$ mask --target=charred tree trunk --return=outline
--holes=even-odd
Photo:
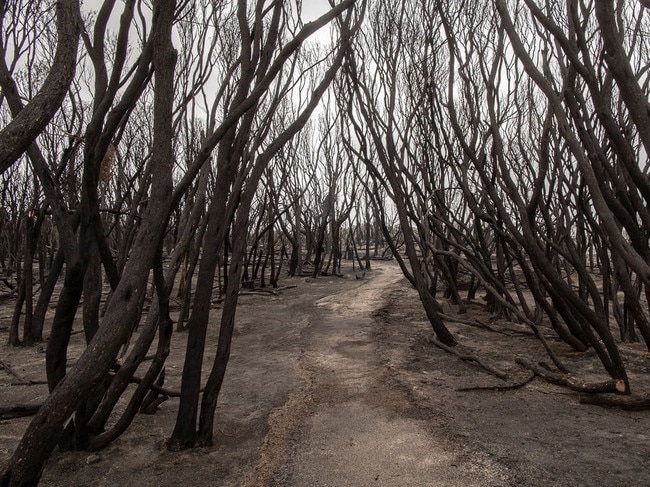
[[[41,288],[37,302],[34,311],[34,316],[32,325],[34,330],[34,337],[36,341],[43,341],[43,331],[46,313],[60,275],[63,268],[64,260],[64,255],[63,250],[59,249],[49,269],[47,277]]]
[[[140,294],[145,291],[147,279],[158,245],[152,248],[152,242],[160,242],[164,234],[166,221],[170,212],[173,156],[172,139],[173,78],[175,55],[171,43],[171,31],[175,6],[175,1],[160,0],[154,4],[153,37],[156,83],[154,99],[154,151],[152,162],[156,176],[148,207],[128,263],[105,315],[103,323],[87,348],[65,378],[46,400],[28,427],[15,452],[3,470],[0,483],[7,486],[37,485],[45,463],[62,433],[65,423],[78,408],[82,406],[94,388],[98,385],[114,362],[120,347],[133,327]]]
[[[176,451],[194,447],[197,437],[196,429],[205,340],[212,299],[212,293],[216,267],[219,263],[218,252],[203,252],[197,276],[197,283],[192,310],[187,326],[188,334],[181,386],[181,397],[175,426],[167,445],[169,450]],[[232,144],[236,132],[232,129],[226,138],[221,142],[218,157],[217,186],[207,212],[207,221],[203,249],[222,249],[227,236],[227,217],[226,212],[229,190],[235,167],[228,149]],[[239,287],[239,278],[233,283]],[[232,276],[228,276],[229,284]]]
[[[50,70],[39,91],[20,113],[14,114],[14,119],[0,131],[0,174],[13,164],[27,149],[45,128],[53,116],[59,109],[67,93],[75,73],[77,52],[82,22],[80,13],[78,0],[60,0],[56,4],[57,34],[57,46]],[[0,83],[4,92],[11,91],[16,95],[18,91],[4,61],[0,65]],[[5,1],[3,0],[0,5],[4,14]]]
[[[34,253],[36,242],[35,236],[36,230],[34,215],[29,211],[25,218],[25,249],[23,270],[24,272],[23,279],[25,306],[25,316],[23,328],[23,345],[28,346],[33,344],[35,340],[33,329],[33,267]]]

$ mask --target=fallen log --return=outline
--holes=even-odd
[[[255,288],[248,290],[243,290],[239,292],[239,296],[266,296],[270,295],[277,296],[280,294],[274,290],[267,288]]]
[[[143,400],[140,409],[140,413],[145,414],[155,414],[160,404],[161,404],[170,398],[166,395],[161,395],[155,390],[150,388],[148,393]],[[154,385],[161,389],[163,388],[165,377],[165,373],[166,369],[164,367],[160,373],[158,378],[155,382]]]
[[[45,385],[49,383],[45,380],[28,380],[26,381],[15,381],[10,383],[11,386],[26,386],[41,385]]]
[[[535,372],[530,371],[530,373],[527,377],[520,381],[512,384],[507,385],[487,386],[479,386],[459,388],[455,390],[461,392],[474,391],[503,391],[517,389],[522,387],[526,385],[532,381],[536,376]]]
[[[25,379],[21,376],[7,363],[1,360],[0,361],[0,368],[4,369],[6,372],[16,378],[18,382],[22,385],[31,385],[31,381]]]
[[[519,364],[535,373],[539,377],[550,383],[567,387],[572,390],[583,393],[620,393],[625,391],[625,385],[622,381],[610,380],[599,382],[582,382],[575,378],[569,374],[565,374],[552,371],[547,368],[535,363],[529,359],[518,357],[515,362]]]
[[[4,407],[0,407],[0,420],[10,419],[35,415],[39,409],[41,405],[37,404],[38,405],[20,405]]]
[[[440,318],[447,322],[451,322],[463,324],[487,330],[491,332],[499,333],[500,332],[487,324],[479,320],[472,320],[455,316],[440,313]]]
[[[650,397],[646,396],[642,397],[625,396],[617,395],[616,396],[600,394],[580,394],[579,401],[582,404],[586,404],[607,407],[616,407],[628,411],[643,411],[650,410]]]
[[[282,291],[295,288],[298,286],[296,285],[285,285],[287,286],[283,286],[276,288],[276,291]]]
[[[181,395],[180,390],[176,391],[164,388],[156,383],[154,383],[149,386],[149,389],[163,396],[172,397],[180,397]],[[136,376],[132,376],[130,380],[131,383],[139,384],[142,382],[142,378]],[[201,388],[201,393],[203,390]]]
[[[297,285],[288,285],[281,287],[276,288],[260,287],[252,288],[245,290],[240,291],[239,294],[240,296],[251,295],[269,295],[278,296],[282,291],[290,289],[297,287]]]
[[[154,383],[149,386],[149,389],[161,395],[171,397],[180,397],[181,395],[180,390],[174,390],[168,389]],[[142,382],[142,378],[134,376],[129,379],[131,383],[139,384]],[[202,393],[204,392],[204,388],[201,388],[200,391]]]

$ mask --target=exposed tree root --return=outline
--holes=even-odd
[[[180,390],[176,391],[165,388],[155,383],[154,383],[149,386],[150,390],[163,396],[172,397],[180,397]],[[132,376],[130,380],[131,383],[139,384],[142,382],[142,378],[136,376]],[[201,393],[203,390],[201,388]]]

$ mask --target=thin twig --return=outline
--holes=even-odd
[[[475,355],[462,353],[456,349],[448,346],[439,341],[435,337],[431,337],[430,342],[447,352],[455,355],[462,360],[474,362],[486,371],[499,378],[504,379],[508,378],[508,374],[485,362]]]
[[[530,371],[530,374],[525,378],[519,382],[508,385],[488,386],[467,387],[461,388],[455,390],[461,392],[472,391],[503,391],[517,389],[522,387],[526,385],[532,381],[536,376],[535,372]]]

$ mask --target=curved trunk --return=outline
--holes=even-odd
[[[154,134],[152,164],[154,168],[154,183],[142,224],[120,282],[116,289],[101,326],[75,365],[47,398],[29,425],[13,455],[3,470],[0,481],[3,486],[24,486],[37,484],[47,460],[63,432],[64,426],[75,411],[80,408],[114,363],[120,348],[133,328],[137,316],[139,299],[146,289],[147,280],[158,246],[164,234],[169,213],[172,193],[172,170],[173,164],[172,129],[173,91],[175,56],[171,42],[171,31],[175,6],[175,0],[160,0],[154,4],[154,16],[152,31],[156,77],[154,97]]]
[[[78,0],[60,0],[56,2],[57,26],[57,47],[50,70],[39,91],[20,112],[15,115],[12,121],[0,131],[0,175],[19,158],[46,127],[52,118],[59,109],[67,93],[75,73],[78,44],[82,22],[80,13]],[[3,61],[0,65],[0,83],[4,92],[11,91],[17,93],[17,87],[6,65]],[[0,6],[4,12],[5,2],[1,1]]]

